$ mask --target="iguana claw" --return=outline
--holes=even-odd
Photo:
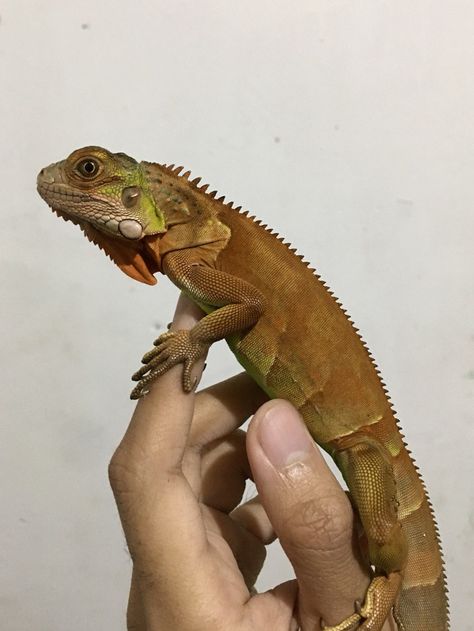
[[[323,631],[355,631],[359,628],[359,624],[361,623],[363,619],[358,613],[354,613],[349,617],[339,624],[335,626],[330,626],[325,623],[323,619],[320,620],[320,626]]]
[[[400,587],[401,577],[400,573],[392,573],[387,576],[377,576],[373,578],[368,588],[363,605],[359,600],[355,600],[355,612],[336,626],[326,626],[324,631],[352,631],[357,628],[363,631],[380,631],[391,611]]]

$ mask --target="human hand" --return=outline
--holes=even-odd
[[[354,600],[363,598],[369,582],[367,571],[359,559],[357,525],[349,500],[323,460],[296,411],[286,401],[263,402],[267,399],[247,375],[240,375],[196,394],[183,392],[179,365],[160,377],[146,397],[140,400],[124,437],[110,462],[110,478],[133,563],[133,572],[127,616],[128,629],[136,631],[207,631],[228,630],[319,631],[322,619],[328,624],[336,624],[354,612]],[[294,568],[296,580],[286,582],[265,593],[255,594],[252,588],[264,562],[265,548],[277,535]],[[190,328],[199,318],[198,310],[184,298],[180,298],[173,329]],[[253,477],[260,495],[239,507],[248,477]],[[246,436],[238,427],[255,412]],[[384,631],[394,628],[387,622]],[[193,377],[199,377],[202,365]]]

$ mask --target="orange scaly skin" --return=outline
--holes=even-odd
[[[88,238],[99,245],[129,276],[151,285],[156,282],[153,274],[160,270],[208,313],[191,331],[166,332],[155,343],[154,349],[145,355],[143,367],[133,376],[138,383],[131,396],[137,398],[147,391],[147,385],[172,366],[183,362],[183,387],[189,391],[194,385],[190,377],[192,365],[214,341],[224,338],[247,371],[271,397],[287,398],[299,410],[316,442],[332,455],[345,479],[367,535],[369,562],[375,571],[362,608],[330,631],[347,631],[354,628],[367,631],[379,631],[391,611],[400,631],[445,631],[449,630],[446,586],[438,534],[425,488],[402,439],[387,392],[370,354],[342,307],[318,276],[279,237],[251,217],[198,186],[199,179],[189,182],[189,172],[179,176],[181,170],[149,163],[138,163],[123,154],[112,154],[95,146],[76,151],[66,160],[43,169],[38,178],[38,192],[58,214],[80,225]]]

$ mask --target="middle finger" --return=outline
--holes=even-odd
[[[215,440],[221,438],[230,433],[244,423],[268,398],[248,374],[241,373],[226,380],[200,391],[196,396],[193,420],[188,443],[190,447],[198,450]]]

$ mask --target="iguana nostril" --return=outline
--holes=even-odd
[[[52,184],[56,181],[54,177],[48,169],[49,168],[42,168],[38,175],[38,181],[41,181],[40,180],[45,183]]]

